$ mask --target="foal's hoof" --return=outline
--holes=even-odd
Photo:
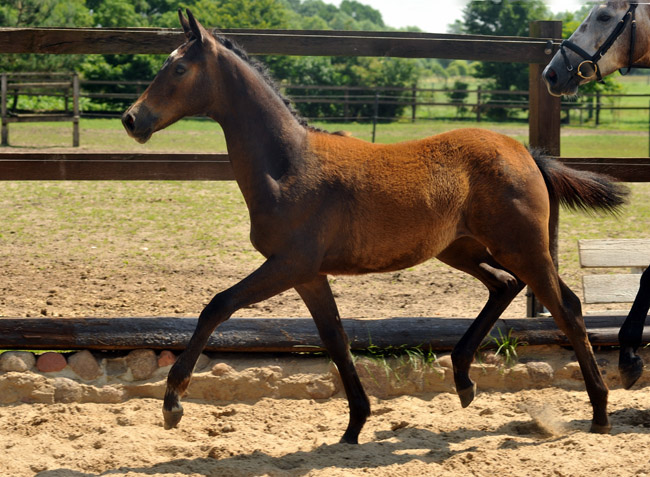
[[[592,422],[592,424],[590,430],[591,433],[605,434],[609,434],[611,430],[611,424],[601,425]]]
[[[630,389],[641,376],[642,375],[644,366],[642,358],[638,356],[634,356],[633,358],[626,360],[626,362],[619,361],[619,371],[622,383],[625,389]]]
[[[474,382],[470,387],[460,390],[456,390],[461,402],[461,406],[464,408],[468,407],[474,399],[476,395],[477,386]]]
[[[357,445],[358,443],[358,436],[349,436],[345,435],[340,439],[339,443]]]
[[[177,427],[183,415],[183,409],[180,405],[169,410],[163,408],[164,428],[167,430]]]

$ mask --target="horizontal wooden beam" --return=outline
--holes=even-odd
[[[0,318],[0,349],[59,349],[131,350],[141,348],[179,350],[184,349],[197,323],[195,318],[161,318]],[[297,352],[322,350],[322,345],[313,321],[307,318],[233,318],[219,326],[210,339],[205,350],[224,352]],[[366,349],[372,345],[383,348],[404,346],[430,348],[439,351],[451,350],[474,320],[466,318],[389,318],[376,320],[344,319],[343,324],[353,349]],[[531,345],[567,345],[568,341],[557,328],[552,318],[501,319],[495,327],[506,333],[512,328],[512,335]],[[585,320],[591,342],[595,345],[617,345],[617,334],[624,316],[587,316]],[[650,327],[646,327],[643,336],[644,344],[650,339]],[[492,334],[497,337],[496,329]]]
[[[578,243],[579,259],[581,267],[585,268],[594,267],[602,268],[609,267],[630,267],[643,268],[647,267],[650,262],[650,239],[579,239]]]
[[[480,36],[474,35],[450,35],[397,32],[354,32],[283,30],[252,30],[232,29],[221,32],[239,43],[251,54],[305,55],[312,56],[366,56],[418,58],[441,58],[504,62],[537,63],[547,63],[558,46],[559,40],[555,41],[550,49],[546,39],[534,39],[523,37]],[[185,37],[180,29],[147,29],[137,28],[121,29],[99,28],[0,28],[0,53],[81,54],[168,54],[185,41]]]
[[[579,158],[561,157],[557,158],[566,165],[575,169],[591,171],[609,175],[623,182],[650,182],[650,158],[645,157],[641,158]]]
[[[6,153],[0,152],[0,180],[233,180],[234,176],[227,154],[178,153],[174,154],[162,153],[48,153],[15,152]]]
[[[49,114],[22,114],[15,116],[9,116],[1,119],[3,123],[22,123],[31,122],[29,123],[38,122],[61,122],[78,120],[80,118],[74,116],[73,113],[65,114]]]
[[[227,154],[187,153],[101,153],[75,152],[57,153],[47,152],[0,152],[0,180],[233,180],[234,178]],[[650,158],[558,158],[565,164],[576,169],[593,171],[608,174],[624,182],[650,182]]]

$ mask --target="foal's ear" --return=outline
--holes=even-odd
[[[201,43],[205,43],[206,40],[209,35],[205,29],[194,17],[190,10],[186,8],[186,12],[188,16],[190,30],[192,35]]]
[[[183,15],[182,10],[180,7],[178,10],[178,14],[181,25],[188,40],[192,37],[192,32],[189,24],[187,20]]]

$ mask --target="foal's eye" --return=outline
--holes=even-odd
[[[185,73],[186,69],[183,65],[177,65],[175,69],[176,74],[181,75]]]

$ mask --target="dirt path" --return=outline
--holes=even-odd
[[[357,446],[336,444],[346,424],[347,403],[341,398],[324,401],[263,399],[257,402],[188,403],[181,428],[164,432],[159,421],[160,401],[151,399],[132,400],[122,404],[24,404],[0,407],[0,475],[62,477],[114,476],[352,476],[371,475],[379,477],[426,475],[462,477],[469,476],[647,476],[650,441],[650,394],[645,390],[611,392],[611,411],[615,427],[611,436],[588,434],[590,409],[584,392],[551,388],[513,393],[482,393],[471,407],[462,410],[455,395],[445,393],[415,397],[407,396],[386,400],[372,399],[374,410]]]

